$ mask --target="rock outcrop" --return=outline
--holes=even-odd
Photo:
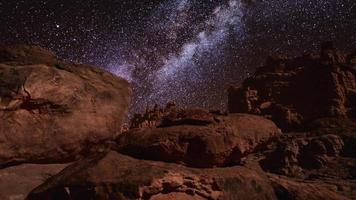
[[[260,164],[264,171],[285,176],[293,179],[294,183],[289,186],[302,184],[298,190],[298,196],[305,195],[310,196],[306,199],[321,199],[322,196],[329,197],[324,192],[326,190],[340,194],[351,199],[356,199],[356,184],[355,180],[356,174],[356,155],[354,149],[356,142],[356,121],[352,120],[329,118],[316,120],[309,128],[311,131],[302,133],[290,133],[281,135],[278,139],[272,141],[266,147],[260,151]],[[315,191],[309,190],[313,187],[322,187],[324,188],[321,194]],[[302,189],[306,183],[315,185],[308,190]],[[319,196],[318,198],[311,196],[312,192]],[[300,197],[296,199],[304,199]],[[290,196],[289,192],[285,191]]]
[[[280,127],[285,131],[298,130],[303,129],[306,122],[309,122],[322,117],[355,117],[356,103],[355,99],[356,85],[356,66],[354,62],[354,56],[341,53],[334,48],[331,43],[324,43],[319,55],[307,55],[295,58],[290,58],[283,56],[272,56],[268,58],[265,65],[257,70],[254,76],[249,78],[244,81],[241,87],[231,87],[229,90],[229,100],[228,105],[230,113],[250,113],[262,115],[271,118]]]
[[[18,45],[20,46],[0,47],[0,166],[4,166],[23,162],[42,163],[51,163],[71,161],[78,159],[81,155],[90,150],[92,146],[113,138],[121,131],[121,124],[126,114],[130,101],[132,91],[128,82],[105,71],[91,66],[72,63],[60,60],[52,53],[39,47]]]
[[[58,59],[54,54],[39,47],[27,46],[0,47],[0,199],[11,200],[23,199],[34,200],[50,199],[73,200],[91,199],[114,200],[138,199],[145,200],[252,200],[256,199],[281,200],[356,200],[356,122],[354,118],[356,111],[355,54],[341,54],[326,42],[319,56],[309,55],[291,59],[281,56],[270,57],[264,67],[258,69],[255,76],[246,80],[240,88],[231,88],[229,94],[229,106],[230,114],[195,108],[181,109],[171,102],[164,108],[154,107],[134,116],[129,126],[121,126],[130,100],[131,88],[127,82],[104,71],[90,66],[72,63]],[[43,163],[73,162],[73,163],[48,165]],[[37,163],[12,166],[24,162]]]
[[[202,169],[188,168],[181,165],[152,161],[139,160],[113,152],[92,157],[78,162],[68,167],[60,173],[47,181],[42,185],[32,191],[27,200],[54,199],[70,199],[74,200],[85,199],[128,199],[161,200],[171,199],[178,200],[225,200],[231,199],[240,200],[252,200],[256,199],[267,200],[276,199],[275,193],[267,177],[256,165],[252,164],[246,167],[239,166],[224,168]]]
[[[208,112],[204,112],[200,111],[198,115],[190,110],[186,110],[182,116],[196,116],[194,117],[180,117],[174,117],[174,115],[169,115],[170,122],[164,122],[165,126],[139,129],[133,129],[125,133],[118,138],[118,151],[137,158],[163,161],[170,162],[183,163],[189,166],[198,167],[229,166],[241,162],[242,158],[256,149],[261,147],[273,138],[279,136],[281,133],[278,127],[271,121],[262,117],[245,114],[236,114],[227,116],[219,115],[214,115]]]

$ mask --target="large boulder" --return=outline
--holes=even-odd
[[[73,200],[86,199],[98,199],[102,200],[117,199],[130,199],[163,200],[169,199],[176,200],[252,200],[256,199],[267,200],[277,199],[266,175],[255,164],[251,163],[246,166],[239,166],[223,168],[202,169],[192,168],[188,168],[181,165],[159,162],[155,161],[139,160],[112,151],[105,154],[94,156],[78,162],[68,167],[57,175],[51,178],[43,184],[32,191],[27,200],[54,199],[69,199]]]
[[[262,67],[258,68],[255,75],[245,80],[241,87],[230,87],[229,92],[228,104],[230,113],[251,113],[258,114],[269,117],[280,127],[285,131],[293,131],[305,128],[305,123],[319,118],[328,117],[355,117],[356,103],[355,99],[356,83],[356,64],[346,60],[347,55],[342,53],[337,50],[329,43],[324,43],[320,55],[307,55],[294,58],[290,58],[283,56],[272,56],[268,58],[266,64]]]
[[[125,154],[138,158],[170,162],[183,163],[189,166],[198,167],[228,166],[234,164],[239,163],[243,157],[250,153],[281,133],[278,127],[271,121],[262,117],[245,114],[235,114],[227,116],[215,116],[215,122],[204,125],[186,125],[182,124],[166,127],[158,127],[139,129],[133,129],[128,132],[121,135],[118,140],[118,151]]]
[[[90,150],[90,146],[98,144],[106,140],[114,138],[120,131],[122,122],[126,114],[130,101],[132,90],[128,82],[105,71],[91,66],[65,62],[57,59],[53,54],[39,47],[23,46],[0,47],[0,56],[0,166],[24,162],[42,162],[40,163],[71,161],[77,159],[82,154]]]

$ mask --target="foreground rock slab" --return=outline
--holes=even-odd
[[[0,170],[0,200],[21,200],[25,199],[28,194],[36,187],[41,184],[47,179],[51,176],[56,174],[65,168],[69,164],[52,164],[48,165],[28,164],[22,164],[24,165],[15,166]]]
[[[311,182],[294,180],[286,177],[269,174],[269,177],[276,191],[276,193],[279,199],[306,200],[306,199],[311,200],[352,200],[348,198],[337,193],[332,191],[331,189],[327,188],[327,184]]]
[[[118,140],[118,151],[137,158],[162,161],[170,162],[183,163],[189,166],[198,167],[230,166],[240,162],[243,157],[250,153],[281,133],[277,126],[271,121],[262,117],[245,114],[234,114],[227,116],[216,116],[216,122],[205,125],[180,125],[165,127],[159,127],[138,129],[134,129],[120,136]]]
[[[92,157],[78,162],[68,167],[57,175],[51,178],[33,191],[28,197],[29,200],[56,199],[69,199],[73,200],[86,199],[98,199],[102,200],[111,199],[132,199],[155,200],[167,199],[192,200],[229,200],[250,200],[257,199],[266,200],[277,199],[267,177],[258,167],[257,165],[251,164],[245,167],[241,166],[222,168],[205,169],[189,168],[179,165],[153,161],[139,160],[112,151],[108,153]]]
[[[76,160],[80,155],[89,150],[90,146],[112,138],[120,132],[122,121],[126,114],[130,101],[132,90],[128,82],[103,70],[90,66],[65,62],[57,59],[52,53],[38,47],[24,46],[16,46],[12,47],[0,47],[0,166],[4,166],[24,162],[56,163]]]

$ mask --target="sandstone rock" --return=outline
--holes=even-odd
[[[356,160],[354,154],[355,138],[356,123],[349,119],[339,118],[329,118],[325,119],[320,119],[312,123],[310,132],[297,133],[293,132],[279,136],[277,139],[271,141],[265,148],[258,151],[261,165],[265,171],[286,176],[281,178],[284,180],[275,180],[274,184],[276,192],[280,199],[317,199],[338,198],[329,193],[334,193],[339,194],[351,199],[356,199],[356,183],[354,179],[356,176]],[[285,178],[288,183],[283,183]]]
[[[43,183],[45,180],[63,170],[69,164],[53,164],[47,165],[27,164],[15,166],[4,169],[0,169],[0,200],[21,200],[25,199],[28,194],[36,187]]]
[[[168,126],[181,125],[205,125],[210,124],[214,122],[214,116],[208,111],[201,109],[183,109],[173,112],[171,112],[165,116],[163,116],[162,121],[159,125],[159,126],[164,127]]]
[[[174,102],[170,102],[164,108],[160,108],[157,104],[151,109],[147,107],[145,113],[141,114],[135,114],[130,122],[130,129],[140,128],[164,127],[178,125],[186,124],[195,125],[205,125],[213,123],[215,121],[213,113],[203,109],[197,108],[190,108],[186,109],[178,108]]]
[[[41,64],[52,65],[57,64],[61,61],[59,61],[54,53],[48,50],[46,50],[38,46],[22,45],[14,45],[10,46],[0,46],[0,63],[5,63],[11,65],[11,64],[20,65],[28,65]]]
[[[249,153],[262,146],[268,141],[274,137],[279,135],[280,131],[273,122],[262,117],[244,114],[236,114],[227,116],[219,116],[220,122],[201,126],[193,125],[184,125],[144,129],[134,129],[120,136],[118,140],[118,151],[125,154],[138,158],[163,161],[169,162],[184,163],[189,166],[200,167],[225,166],[240,162],[243,157]]]
[[[280,176],[270,174],[268,175],[276,191],[276,195],[278,196],[278,199],[295,200],[307,200],[305,199],[312,200],[350,200],[350,199],[333,191],[319,183],[308,182],[295,180]]]
[[[45,199],[69,199],[73,200],[80,199],[137,199],[152,200],[171,199],[219,200],[229,199],[240,200],[267,199],[276,199],[274,192],[266,176],[254,164],[247,167],[240,166],[224,168],[204,169],[200,169],[188,168],[180,165],[151,161],[139,160],[114,152],[110,152],[99,156],[94,156],[78,162],[68,167],[60,173],[53,177],[37,188],[29,195],[28,200]]]
[[[229,89],[228,102],[228,108],[230,113],[247,113],[258,114],[269,117],[280,127],[285,131],[298,131],[304,128],[305,124],[313,120],[324,117],[353,117],[356,109],[356,101],[353,101],[356,87],[356,65],[351,63],[352,56],[347,56],[337,51],[329,42],[323,45],[319,56],[303,56],[295,58],[289,58],[282,56],[274,56],[269,58],[264,66],[257,69],[255,75],[245,80],[241,87],[232,87]]]
[[[288,134],[289,135],[284,135],[279,138],[275,141],[273,141],[274,145],[267,151],[263,151],[265,158],[261,159],[260,163],[263,169],[267,171],[279,174],[291,176],[301,176],[302,173],[302,169],[299,163],[300,152],[302,147],[307,142],[303,140],[305,139],[300,139],[298,135]]]
[[[121,128],[121,124],[129,105],[131,94],[131,89],[129,83],[103,70],[85,65],[70,63],[55,59],[54,55],[38,47],[18,46],[12,48],[0,48],[0,52],[7,54],[0,56],[1,60],[4,64],[0,64],[0,166],[24,162],[32,162],[51,163],[73,161],[85,152],[90,150],[91,146],[112,138],[118,134]]]
[[[308,127],[314,135],[337,135],[341,137],[342,141],[344,144],[342,149],[340,153],[343,156],[348,157],[352,157],[356,158],[356,152],[354,149],[356,145],[356,120],[354,119],[338,118],[321,118],[310,123]],[[334,142],[338,143],[337,141]],[[337,148],[339,147],[334,147]]]
[[[338,157],[344,148],[344,143],[342,138],[337,135],[329,134],[318,136],[314,136],[311,134],[290,133],[281,137],[274,141],[275,146],[268,151],[264,151],[265,158],[260,161],[260,163],[265,170],[284,175],[296,177],[302,177],[305,173],[305,169],[319,169],[325,167],[330,158]]]
[[[130,121],[130,127],[131,129],[138,128],[148,128],[155,127],[159,126],[162,122],[163,118],[171,113],[175,113],[177,110],[176,104],[173,102],[168,102],[165,108],[160,108],[157,104],[151,109],[147,106],[145,113],[141,114],[142,113],[136,113]]]

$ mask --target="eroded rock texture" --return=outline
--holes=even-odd
[[[249,78],[244,81],[241,87],[231,87],[229,91],[229,111],[232,113],[240,112],[257,114],[269,117],[280,127],[287,131],[298,129],[303,129],[304,122],[309,122],[315,119],[323,117],[355,117],[356,103],[355,97],[356,89],[356,66],[354,62],[354,55],[341,53],[334,48],[331,43],[324,43],[319,55],[306,55],[295,58],[290,58],[283,56],[272,56],[268,58],[265,65],[257,70],[254,76]]]
[[[3,169],[0,170],[0,200],[21,200],[25,199],[30,192],[36,187],[41,184],[47,179],[52,176],[58,173],[70,164],[49,164],[45,165],[33,164],[24,164],[22,165],[14,166]]]
[[[350,200],[350,199],[333,191],[328,184],[318,182],[308,181],[294,180],[290,178],[270,174],[269,177],[279,199],[296,200],[322,200],[320,199],[329,200]]]
[[[355,152],[356,140],[356,121],[349,119],[326,118],[320,119],[312,123],[310,132],[298,133],[290,133],[282,135],[278,139],[274,140],[264,149],[259,151],[264,155],[260,157],[260,164],[265,171],[285,176],[291,178],[297,182],[292,184],[303,183],[308,183],[324,187],[328,190],[342,195],[351,199],[356,199],[356,156]],[[314,191],[309,194],[302,193],[309,190],[298,189],[299,195],[311,195]],[[327,195],[323,193],[319,194],[314,192],[320,196],[306,199],[322,199],[322,195]],[[285,199],[294,199],[290,197]]]
[[[198,167],[229,166],[241,162],[242,158],[256,149],[261,147],[270,140],[280,135],[281,133],[278,127],[271,121],[262,117],[245,114],[236,114],[227,116],[219,115],[214,116],[210,113],[200,111],[200,115],[195,115],[189,119],[168,115],[171,122],[159,127],[137,129],[133,129],[119,137],[118,142],[118,151],[138,158],[156,160],[170,162],[183,163],[189,166]],[[188,113],[183,116],[191,116]],[[192,125],[194,121],[196,125]]]
[[[126,114],[130,101],[132,91],[128,82],[100,69],[85,65],[65,62],[58,59],[50,52],[39,47],[21,46],[0,47],[0,166],[24,162],[31,162],[52,163],[76,160],[85,152],[89,151],[91,146],[112,138],[118,134],[121,128],[121,123]]]
[[[46,199],[50,200],[59,198],[76,200],[77,199],[131,199],[154,200],[168,199],[191,200],[224,200],[230,199],[240,200],[251,200],[258,199],[265,200],[276,199],[274,191],[266,175],[261,171],[257,165],[252,164],[246,167],[239,166],[224,168],[202,169],[188,168],[181,165],[152,161],[139,160],[113,152],[80,161],[69,167],[40,186],[31,192],[28,198],[29,200]]]

